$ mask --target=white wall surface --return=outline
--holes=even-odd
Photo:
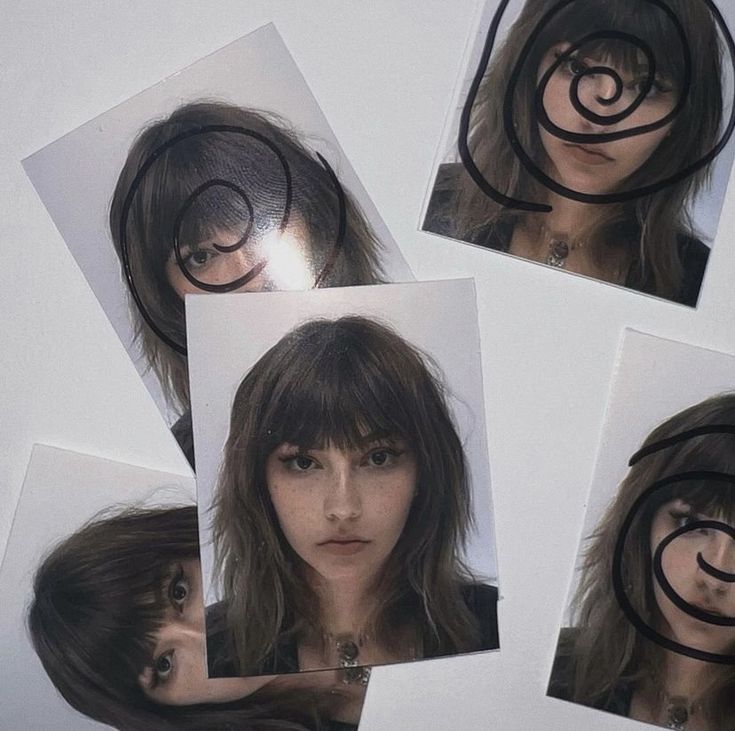
[[[479,11],[479,0],[247,0],[173,0],[113,2],[30,0],[22,3],[3,2],[0,29],[0,106],[4,114],[0,144],[0,302],[2,314],[0,366],[0,547],[6,538],[33,442],[40,441],[170,472],[186,471],[186,464],[157,409],[21,167],[20,160],[102,112],[266,22],[274,21],[356,172],[418,278],[476,277],[499,564],[501,652],[375,669],[371,679],[360,731],[434,731],[457,730],[547,731],[635,729],[641,725],[545,697],[545,688],[577,547],[615,356],[624,326],[734,353],[735,200],[728,196],[697,311],[418,232],[417,222],[467,42]],[[0,728],[4,728],[3,700],[14,663],[4,658],[0,672]],[[30,716],[44,709],[29,705],[28,728],[35,727]],[[61,719],[58,728],[77,728]]]

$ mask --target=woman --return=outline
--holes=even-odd
[[[424,229],[694,306],[710,250],[697,237],[689,217],[690,204],[708,181],[707,155],[718,145],[723,106],[721,46],[714,17],[703,0],[594,0],[561,4],[554,0],[528,0],[489,66],[485,56],[464,110],[459,145],[463,162],[440,167],[424,225]]]
[[[110,229],[129,287],[136,335],[171,404],[185,415],[173,431],[193,464],[183,297],[190,292],[253,291],[381,283],[381,247],[358,206],[340,183],[324,158],[310,150],[277,116],[222,103],[187,104],[143,131],[133,145],[117,182],[110,210]]]
[[[297,682],[266,677],[208,680],[205,667],[204,618],[196,507],[129,510],[90,522],[55,548],[37,570],[28,624],[33,644],[48,675],[62,696],[77,710],[95,720],[125,730],[194,729],[351,729],[350,725],[320,723],[319,717],[359,718],[362,697],[335,693],[336,681],[329,673],[303,677]]]
[[[735,394],[712,398],[676,414],[654,430],[631,461],[631,469],[592,536],[581,566],[581,576],[574,603],[574,628],[562,631],[549,689],[551,695],[674,729],[693,731],[722,731],[735,727],[735,619],[735,529]]]
[[[464,452],[439,383],[421,354],[390,329],[369,319],[353,316],[333,320],[314,320],[297,327],[263,355],[242,381],[233,400],[230,427],[214,503],[213,531],[216,560],[222,576],[223,602],[217,606],[208,629],[210,676],[267,673],[334,667],[345,668],[345,682],[364,682],[368,676],[359,667],[498,647],[495,587],[478,584],[461,560],[472,517]]]

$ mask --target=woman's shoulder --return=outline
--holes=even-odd
[[[423,230],[445,236],[456,238],[456,203],[459,178],[465,170],[461,163],[446,163],[439,166],[432,190],[422,228]]]
[[[710,253],[710,249],[704,242],[693,236],[681,234],[678,238],[677,245],[682,268],[682,285],[680,295],[680,301],[684,304],[691,306],[696,306],[703,279]]]
[[[236,656],[232,635],[228,626],[226,602],[221,601],[206,607],[206,635],[208,670],[210,677],[235,677],[241,675],[237,670]],[[299,671],[297,645],[295,638],[291,636],[278,637],[273,649],[257,668],[257,674],[283,674]]]
[[[192,418],[191,411],[187,410],[171,427],[171,431],[176,440],[187,459],[192,469],[195,469]]]
[[[575,699],[576,691],[577,657],[577,644],[580,639],[581,633],[579,629],[567,627],[561,629],[547,689],[547,695],[562,700],[581,703],[622,716],[628,716],[632,697],[632,685],[628,682],[620,679],[605,697],[597,701],[587,703]]]
[[[477,621],[480,631],[480,645],[477,650],[499,649],[499,638],[497,612],[498,590],[496,586],[479,583],[466,583],[461,586],[461,591],[464,602]]]
[[[574,648],[579,632],[574,628],[563,628],[560,633],[547,690],[547,695],[564,700],[571,701],[574,694],[574,677],[575,671]]]

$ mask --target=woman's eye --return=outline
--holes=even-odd
[[[559,66],[561,70],[572,76],[578,76],[588,69],[587,65],[575,56],[570,56],[560,62]],[[555,55],[558,61],[562,56],[562,52],[557,52]]]
[[[160,656],[155,660],[154,670],[158,681],[166,681],[172,673],[174,666],[173,660],[174,650]]]
[[[292,455],[279,458],[284,464],[288,470],[295,472],[305,472],[310,471],[315,468],[316,464],[315,460],[307,456],[298,454],[300,455]]]
[[[209,249],[199,248],[182,255],[182,259],[186,267],[194,269],[206,267],[217,255],[217,253]]]
[[[189,585],[187,580],[182,577],[175,581],[171,589],[171,596],[173,601],[177,604],[183,604],[189,593]]]
[[[581,75],[587,68],[585,64],[575,57],[570,57],[567,62],[567,67],[570,73],[575,76]]]
[[[665,85],[655,79],[646,95],[646,99],[654,98],[662,94],[668,93],[671,89],[664,86]],[[640,79],[634,82],[633,87],[638,94],[642,94],[644,91],[646,83],[646,79]]]
[[[294,458],[293,463],[296,468],[301,471],[305,471],[310,469],[314,465],[314,461],[310,458],[303,456],[298,456]]]
[[[678,511],[672,511],[671,515],[674,520],[677,529],[687,527],[696,522],[704,520],[705,518],[691,511],[684,512]],[[708,528],[699,528],[689,533],[691,534],[708,535]]]
[[[380,448],[374,450],[368,454],[365,461],[369,466],[380,467],[387,467],[393,465],[397,459],[403,452],[392,448]]]
[[[372,452],[369,456],[369,462],[376,466],[382,466],[389,462],[392,455],[388,450],[383,449]]]

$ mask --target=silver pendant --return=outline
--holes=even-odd
[[[553,240],[549,246],[549,251],[545,261],[545,264],[559,268],[565,268],[566,260],[570,252],[570,247],[568,243],[562,240]]]

